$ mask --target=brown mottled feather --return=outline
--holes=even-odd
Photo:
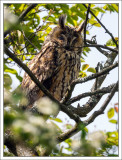
[[[55,27],[50,33],[47,37],[39,54],[34,57],[29,63],[28,66],[29,68],[38,79],[51,93],[57,100],[61,100],[66,92],[68,87],[71,83],[71,81],[77,78],[80,70],[80,64],[81,48],[78,48],[83,46],[83,40],[81,34],[76,28],[72,28],[65,25],[64,22],[65,18],[66,17],[62,16],[59,19],[59,26]],[[45,95],[43,93],[30,78],[26,72],[23,78],[22,85],[23,90],[25,91],[28,98],[29,102],[28,106],[32,106],[36,100]]]

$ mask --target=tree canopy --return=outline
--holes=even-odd
[[[116,126],[116,130],[112,132],[96,131],[92,133],[89,133],[87,126],[94,122],[94,121],[99,115],[103,114],[107,106],[117,91],[118,93],[118,81],[113,84],[109,83],[107,87],[101,87],[108,74],[111,74],[111,70],[118,67],[118,61],[114,62],[118,57],[118,37],[114,37],[112,33],[106,28],[106,24],[102,24],[102,17],[106,15],[108,12],[118,14],[119,4],[104,4],[100,6],[97,4],[67,4],[49,3],[45,4],[13,3],[4,4],[4,81],[4,131],[5,135],[4,156],[81,156],[112,156],[110,157],[118,156],[118,119],[114,118],[116,113],[118,116],[118,99],[113,107],[108,110],[108,121]],[[67,15],[67,20],[66,25],[71,26],[78,27],[81,23],[85,21],[85,25],[83,33],[84,41],[83,51],[81,57],[81,69],[79,73],[79,78],[73,81],[66,94],[60,102],[55,99],[45,87],[44,87],[27,67],[29,61],[40,51],[45,38],[58,23],[58,19],[62,13]],[[27,100],[20,86],[23,78],[21,73],[23,70],[28,73],[31,78],[44,93],[48,97],[40,99],[40,110],[25,111],[22,106],[27,104]],[[85,60],[89,55],[93,47],[97,49],[98,52],[106,57],[106,61],[101,65],[101,59],[96,67],[89,66]],[[86,37],[91,34],[93,28],[104,28],[105,34],[109,35],[110,39],[102,44],[98,44],[96,36],[93,36],[90,40]],[[77,84],[81,84],[93,80],[94,80],[92,88],[87,92],[71,97],[74,88]],[[61,119],[54,116],[58,111],[62,111],[75,121],[75,125],[74,126],[68,122],[63,129],[60,127]],[[109,94],[99,110],[95,111],[90,117],[88,113],[92,111],[105,94]],[[77,102],[85,97],[89,97],[89,100],[84,104],[78,103],[77,107],[72,106],[74,102]],[[79,139],[72,138],[76,133],[81,132]],[[16,82],[19,82],[16,88],[12,87]],[[87,119],[83,121],[81,117],[87,117]]]

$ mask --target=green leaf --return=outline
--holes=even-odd
[[[91,67],[90,67],[86,70],[89,72],[96,73],[96,72],[95,68]]]
[[[73,150],[70,148],[64,148],[70,152]]]
[[[71,129],[73,126],[70,124],[66,124],[66,128],[69,129]]]
[[[10,87],[12,83],[12,79],[11,79],[10,75],[6,74],[4,74],[4,87],[8,89],[11,89],[11,87]]]
[[[86,77],[87,75],[85,72],[81,71],[79,73],[79,77],[82,78]]]
[[[114,11],[118,12],[118,6],[115,4],[111,4],[111,6],[116,10]]]
[[[95,20],[91,19],[90,18],[88,22],[93,25],[97,27],[101,27],[101,25]]]
[[[90,8],[91,7],[92,9],[95,5],[96,4],[91,4]]]
[[[111,123],[117,124],[117,120],[113,119],[109,120],[110,124]]]
[[[71,145],[72,141],[72,139],[68,138],[70,139],[65,139],[67,140],[63,141],[69,145]]]
[[[84,4],[77,4],[77,5],[80,9],[82,11],[87,11],[87,9],[82,5]]]
[[[83,56],[84,54],[87,58],[87,54],[83,51]]]
[[[50,117],[50,119],[60,123],[62,123],[62,120],[58,118],[54,118]]]
[[[7,73],[15,74],[16,78],[21,82],[22,81],[22,77],[18,75],[17,71],[14,69],[10,68],[5,65],[4,66],[4,72],[9,72]]]
[[[70,16],[67,17],[67,22],[68,22],[74,26],[75,26],[74,22]]]
[[[96,10],[91,8],[91,10],[97,18],[97,15],[98,17],[99,11]],[[96,18],[92,15],[91,14],[91,19],[94,20]]]
[[[58,22],[56,21],[55,17],[50,16],[48,19],[48,21],[50,21],[56,23]]]
[[[116,46],[112,39],[111,39],[106,42],[106,46],[111,46],[115,47]],[[118,44],[118,37],[115,37],[115,39],[117,42]]]
[[[88,47],[84,47],[84,49],[83,50],[87,52],[90,52],[92,50]]]
[[[94,8],[100,12],[105,13],[105,12],[102,8],[98,7]]]
[[[80,58],[81,63],[84,62],[86,61],[82,58]]]
[[[87,30],[86,29],[86,34],[89,35],[90,35],[89,31]]]
[[[115,113],[114,108],[110,108],[107,114],[109,119],[111,119],[114,115],[114,111]]]
[[[86,17],[84,12],[77,10],[76,14],[80,17],[85,20]]]
[[[88,128],[86,127],[84,129],[88,134]]]
[[[110,11],[114,12],[115,10],[113,6],[109,4],[107,4],[109,9],[110,9]]]
[[[89,66],[88,64],[83,64],[82,67],[82,71],[86,70]]]

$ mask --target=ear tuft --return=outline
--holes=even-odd
[[[66,14],[64,14],[60,16],[59,19],[59,25],[63,30],[65,27]]]
[[[77,32],[82,32],[83,28],[84,30],[85,24],[85,22],[87,21],[85,21],[78,27]]]

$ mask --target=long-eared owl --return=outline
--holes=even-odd
[[[62,99],[66,92],[68,87],[74,79],[78,78],[78,76],[80,69],[80,60],[83,43],[83,39],[81,35],[81,31],[82,31],[84,27],[84,22],[79,28],[75,28],[67,26],[65,24],[66,15],[62,15],[59,17],[59,21],[58,26],[57,26],[49,33],[45,40],[41,50],[39,54],[38,54],[29,62],[28,66],[29,68],[37,78],[50,92],[56,99],[60,101]],[[22,84],[22,88],[25,92],[27,96],[29,102],[28,106],[31,107],[34,103],[36,101],[41,97],[45,95],[43,93],[31,79],[28,75],[29,74],[25,73],[23,79]]]

